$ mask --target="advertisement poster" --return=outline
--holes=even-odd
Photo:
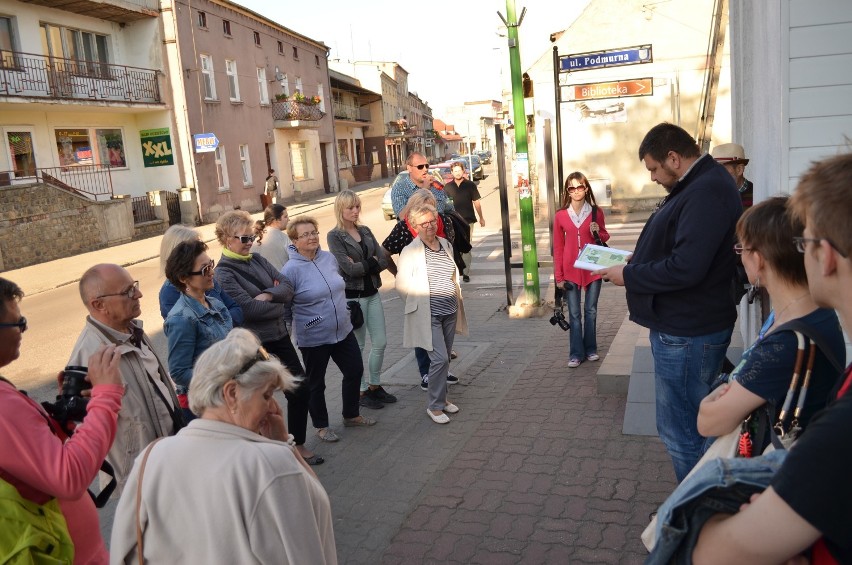
[[[529,174],[528,153],[516,153],[515,158],[512,163],[512,176],[514,187],[518,190],[519,198],[531,198],[531,192],[529,178]]]
[[[174,160],[169,132],[169,128],[157,128],[159,129],[140,130],[141,144],[143,152],[143,161],[145,167],[154,167],[170,165],[174,165]]]

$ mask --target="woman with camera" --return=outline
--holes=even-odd
[[[121,355],[114,345],[100,347],[89,359],[87,380],[92,386],[82,424],[69,439],[43,408],[5,379],[0,376],[0,437],[2,441],[0,452],[0,490],[3,498],[11,502],[17,495],[37,505],[51,505],[56,500],[65,520],[72,547],[60,544],[51,555],[58,561],[73,556],[73,563],[107,564],[109,556],[100,534],[98,513],[87,490],[97,474],[115,438],[118,416],[124,391],[119,370]],[[13,282],[0,277],[0,369],[19,357],[22,336],[27,328],[27,322],[20,312],[19,303],[23,297],[23,291]],[[15,522],[6,520],[0,533],[0,562],[27,562],[25,539],[33,531],[15,531]],[[20,551],[10,556],[8,552],[15,546]],[[10,535],[14,541],[11,545],[5,544]],[[43,513],[40,520],[49,521]]]
[[[194,363],[203,351],[226,336],[233,326],[230,314],[222,302],[206,294],[214,285],[214,261],[206,254],[207,244],[197,239],[193,241],[181,243],[175,247],[167,261],[165,272],[169,282],[182,293],[165,321],[164,330],[168,340],[168,357],[169,369],[183,413],[185,423],[196,417],[189,409],[186,395],[192,378]]]
[[[327,239],[329,250],[337,260],[340,272],[346,284],[345,296],[351,306],[354,301],[363,313],[364,324],[353,331],[363,354],[368,330],[370,335],[371,347],[368,364],[369,385],[366,378],[362,376],[360,388],[360,406],[375,409],[383,408],[384,404],[397,402],[397,398],[385,391],[381,385],[381,370],[387,341],[383,306],[379,290],[381,283],[380,273],[388,267],[387,255],[368,227],[359,223],[361,204],[360,197],[350,190],[344,190],[335,198],[335,211],[337,226],[329,232]]]
[[[557,288],[561,289],[563,298],[568,302],[570,330],[569,368],[576,368],[584,361],[598,361],[596,330],[597,305],[601,287],[601,277],[589,271],[575,268],[574,263],[585,245],[605,243],[610,237],[605,227],[604,212],[598,208],[591,188],[585,175],[580,172],[572,172],[566,179],[561,208],[555,214],[553,232],[554,262],[554,277]],[[584,308],[581,312],[581,294],[585,290]]]
[[[346,304],[345,283],[339,272],[337,261],[331,253],[320,249],[318,223],[312,216],[299,216],[290,222],[287,233],[292,241],[290,259],[281,272],[291,282],[294,290],[291,307],[285,317],[292,322],[298,345],[305,363],[305,380],[294,394],[301,398],[307,397],[307,402],[300,401],[296,406],[288,403],[288,424],[297,441],[304,441],[309,413],[319,438],[326,442],[335,442],[340,439],[330,425],[325,398],[325,377],[329,360],[333,360],[344,376],[341,384],[343,423],[345,427],[373,426],[377,421],[359,414],[359,386],[363,373],[363,362]]]
[[[116,511],[110,546],[113,563],[337,563],[329,496],[308,465],[298,455],[292,435],[288,434],[281,410],[273,394],[279,390],[292,390],[296,381],[275,358],[270,356],[251,332],[236,328],[223,340],[211,345],[198,359],[188,395],[192,411],[201,415],[175,436],[153,443],[138,457]]]
[[[449,242],[437,235],[438,214],[435,208],[427,203],[410,207],[407,218],[409,224],[417,233],[417,237],[401,251],[396,282],[396,288],[404,303],[404,324],[403,347],[420,347],[429,353],[429,371],[424,380],[428,393],[427,415],[437,424],[447,424],[450,420],[447,414],[456,414],[460,408],[447,400],[447,377],[455,333],[467,334],[467,323],[459,283],[459,272],[453,260],[453,250]]]

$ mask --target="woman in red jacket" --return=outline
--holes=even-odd
[[[601,286],[601,277],[589,271],[575,268],[574,263],[582,248],[588,243],[596,244],[595,234],[605,243],[610,237],[606,230],[603,211],[598,208],[591,188],[585,175],[580,172],[572,172],[567,178],[563,195],[562,206],[555,215],[553,232],[554,242],[554,272],[556,285],[563,290],[563,294],[568,304],[570,319],[570,347],[568,368],[577,368],[583,360],[594,361],[599,360],[596,337],[596,324],[597,304]],[[584,314],[581,318],[580,307],[582,289],[586,289]]]

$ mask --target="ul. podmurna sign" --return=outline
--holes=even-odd
[[[603,51],[591,52],[561,56],[559,60],[560,72],[568,72],[601,68],[622,66],[647,63],[653,62],[651,44]]]

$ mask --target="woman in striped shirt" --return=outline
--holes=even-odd
[[[445,424],[450,421],[447,415],[458,412],[459,408],[447,400],[447,378],[454,337],[456,333],[467,335],[467,323],[460,289],[458,271],[453,259],[453,250],[450,243],[437,235],[438,216],[435,207],[428,204],[414,206],[409,210],[407,219],[410,225],[417,233],[417,237],[403,249],[400,255],[396,285],[405,305],[403,347],[421,347],[429,353],[430,367],[427,377],[429,402],[426,412],[435,423]]]

